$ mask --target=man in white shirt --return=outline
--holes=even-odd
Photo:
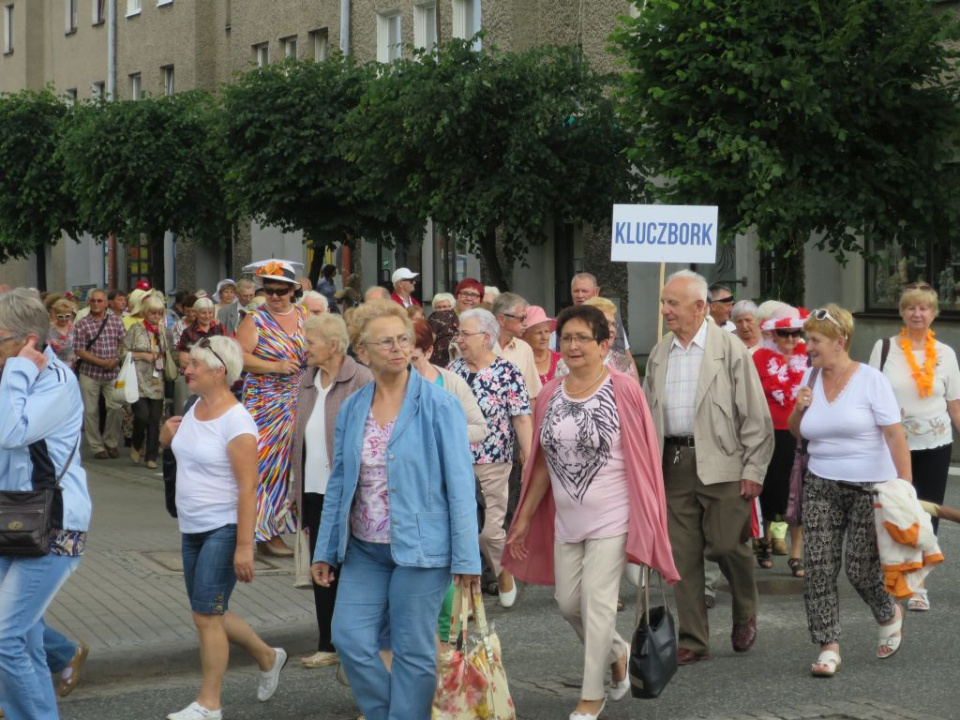
[[[526,313],[529,303],[516,293],[506,292],[498,296],[492,307],[492,313],[496,318],[500,327],[499,343],[494,347],[494,353],[512,363],[518,368],[524,378],[532,410],[536,399],[542,388],[532,349],[522,338],[525,329]]]
[[[670,538],[681,580],[675,588],[679,623],[677,660],[683,665],[709,659],[709,631],[704,584],[704,558],[717,561],[729,583],[733,598],[732,646],[737,653],[749,651],[756,639],[757,594],[751,550],[744,544],[749,535],[752,500],[759,495],[773,448],[773,425],[760,381],[748,352],[740,340],[707,321],[707,282],[691,270],[672,274],[661,294],[661,312],[669,332],[651,352],[644,383],[662,452]]]
[[[732,333],[736,331],[736,326],[731,320],[733,305],[735,301],[732,292],[727,286],[717,283],[709,287],[708,291],[709,313],[718,327],[728,332]]]

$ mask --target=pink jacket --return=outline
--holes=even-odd
[[[668,534],[661,454],[653,421],[640,385],[631,376],[610,369],[616,403],[619,409],[622,445],[624,450],[629,492],[630,516],[626,547],[629,562],[646,565],[660,573],[667,582],[676,583],[680,578],[675,566]],[[522,581],[540,585],[554,585],[554,541],[556,509],[552,493],[550,486],[532,518],[526,545],[530,553],[524,561],[515,560],[506,548],[502,560],[503,566]],[[523,485],[519,507],[523,504],[529,485],[530,477],[541,449],[539,440],[540,430],[551,396],[562,378],[555,378],[544,386],[536,407],[531,455],[524,466]]]

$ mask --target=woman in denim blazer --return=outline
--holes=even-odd
[[[471,588],[479,586],[480,563],[474,480],[465,416],[456,398],[410,370],[409,359],[414,345],[411,323],[402,307],[390,301],[376,301],[359,307],[350,318],[350,340],[360,360],[369,366],[376,380],[347,399],[337,417],[334,446],[334,463],[327,489],[312,570],[316,583],[329,585],[339,564],[338,600],[333,620],[333,640],[360,709],[368,720],[429,718],[436,674],[434,637],[437,619],[450,578]],[[379,657],[381,627],[390,626],[390,646],[395,656],[390,674]]]

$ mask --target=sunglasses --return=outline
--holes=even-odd
[[[59,320],[70,320],[73,316],[73,314],[57,314],[56,317]]]
[[[903,290],[914,290],[933,291],[934,289],[932,286],[926,283],[914,283],[903,286]]]
[[[213,349],[211,342],[209,338],[203,338],[198,342],[198,347],[202,349],[209,350],[216,358],[226,370],[226,365],[224,361],[220,355]]]
[[[810,318],[820,321],[828,320],[842,330],[843,330],[843,326],[825,309],[817,309],[810,313]]]
[[[778,329],[774,331],[776,335],[781,338],[797,338],[802,337],[803,331],[799,329]]]
[[[729,297],[711,300],[712,303],[720,303],[727,304],[732,303],[735,301],[732,295]]]
[[[281,297],[286,295],[291,292],[292,288],[293,287],[288,286],[280,288],[272,288],[264,287],[262,288],[265,294],[269,296],[276,296]]]

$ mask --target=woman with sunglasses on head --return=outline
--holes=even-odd
[[[910,455],[896,398],[888,380],[876,369],[851,360],[849,353],[854,330],[852,313],[832,304],[812,312],[804,324],[807,352],[813,368],[806,371],[788,424],[793,435],[808,440],[809,463],[803,489],[804,597],[808,626],[813,642],[820,646],[820,655],[810,668],[813,676],[832,677],[840,666],[839,642],[841,638],[837,584],[846,535],[846,576],[868,606],[878,624],[877,658],[889,658],[900,648],[903,611],[886,590],[874,523],[874,498],[871,490],[878,484],[897,477],[912,482]],[[813,370],[819,371],[811,389],[806,384]]]
[[[230,597],[237,581],[248,583],[254,579],[253,550],[256,503],[257,426],[249,413],[236,399],[230,389],[243,368],[242,350],[233,339],[218,336],[202,339],[191,348],[184,373],[190,390],[200,398],[182,417],[171,417],[165,424],[159,440],[164,447],[171,447],[177,459],[176,507],[182,542],[184,579],[199,639],[203,683],[195,701],[179,712],[168,714],[168,720],[221,720],[221,689],[229,658],[229,643],[239,646],[256,661],[260,669],[257,697],[261,703],[272,698],[288,656],[282,648],[270,648],[243,619],[228,609]]]
[[[767,469],[760,498],[760,503],[764,526],[757,553],[758,564],[762,569],[773,568],[773,541],[771,525],[777,517],[786,514],[789,491],[789,480],[795,456],[796,441],[788,426],[788,419],[794,407],[808,363],[808,359],[803,340],[803,325],[809,314],[805,309],[788,306],[777,311],[772,318],[764,322],[761,329],[772,334],[772,347],[758,347],[752,355],[771,414],[775,436],[774,454]],[[802,531],[800,527],[790,527],[791,546],[787,565],[795,577],[804,577],[802,554]]]
[[[50,309],[51,327],[47,342],[62,362],[73,369],[76,362],[76,355],[74,351],[74,338],[73,327],[77,309],[76,305],[71,301],[65,298],[59,298],[51,304]]]
[[[259,475],[256,535],[259,551],[266,555],[289,558],[293,553],[280,536],[296,532],[296,520],[288,510],[287,496],[297,399],[306,356],[306,342],[302,329],[309,314],[305,307],[294,303],[293,298],[300,285],[292,266],[285,261],[274,261],[258,268],[255,280],[265,292],[266,302],[248,313],[238,328],[237,338],[244,351],[244,369],[247,373],[243,388],[243,402],[259,427]]]
[[[954,349],[936,340],[931,326],[939,311],[937,292],[927,284],[906,285],[899,301],[899,311],[905,325],[898,336],[877,342],[870,357],[870,365],[881,370],[891,383],[902,413],[909,448],[915,488],[919,499],[938,504],[943,504],[952,451],[952,425],[960,429],[960,370]],[[925,612],[931,608],[927,590],[921,587],[908,601],[908,610]],[[934,532],[938,532],[938,518],[932,518]]]
[[[450,580],[478,592],[480,567],[475,489],[465,416],[456,397],[409,369],[414,344],[412,324],[402,306],[390,300],[365,303],[350,314],[350,341],[360,360],[369,367],[375,380],[346,399],[336,419],[333,467],[328,482],[312,570],[314,581],[325,588],[338,578],[337,603],[333,619],[333,641],[356,700],[367,720],[428,719],[436,684],[436,625]],[[394,655],[390,672],[380,657],[382,628],[388,623],[389,647]]]

